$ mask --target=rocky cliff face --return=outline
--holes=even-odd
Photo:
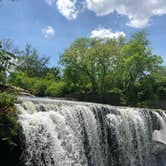
[[[4,85],[0,84],[0,92],[2,93],[3,92],[7,92],[19,95],[28,96],[33,96],[30,92],[24,89],[17,87],[8,85]]]

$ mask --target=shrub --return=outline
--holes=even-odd
[[[16,101],[16,97],[13,95],[6,93],[8,92],[2,92],[4,93],[0,93],[0,110],[3,111],[7,110],[8,109],[13,106],[14,102]]]
[[[66,90],[66,83],[64,82],[52,82],[54,83],[50,83],[52,84],[47,88],[46,93],[47,96],[58,97],[59,96],[63,96]]]
[[[4,72],[0,72],[0,84],[6,84],[6,73]]]
[[[17,147],[16,138],[18,134],[18,123],[17,123],[15,110],[13,104],[14,106],[14,102],[16,102],[16,96],[10,94],[6,92],[2,92],[4,93],[0,93],[0,122],[1,126],[5,126],[0,128],[0,145],[2,146],[6,144],[7,142],[7,147],[4,148],[12,150],[16,145]]]
[[[47,81],[44,79],[38,79],[40,80],[34,79],[34,84],[31,88],[33,95],[40,96],[42,97],[45,96],[46,92],[45,92],[48,86],[49,86],[48,81]]]
[[[53,96],[51,97],[63,96],[66,91],[66,83],[62,81],[56,81],[55,79],[51,79],[52,77],[52,75],[51,74],[49,78],[41,78],[37,77],[29,78],[27,74],[23,72],[18,72],[16,73],[12,73],[9,78],[9,83],[15,86],[17,86],[21,88],[25,89],[29,91],[34,95],[43,97],[44,96]]]
[[[34,80],[33,78],[29,78],[26,73],[22,72],[18,72],[14,73],[11,73],[10,77],[9,78],[9,83],[15,86],[17,86],[24,89],[31,91],[32,87],[34,84]]]

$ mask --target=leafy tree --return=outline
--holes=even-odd
[[[133,92],[134,84],[144,77],[145,77],[157,69],[162,62],[161,56],[153,55],[149,46],[149,43],[147,39],[144,30],[133,35],[131,39],[125,44],[121,50],[121,53],[120,57],[118,57],[116,66],[115,71],[115,75],[114,79],[116,79],[116,82],[117,86],[120,82],[120,88],[125,92],[127,97],[130,99],[130,94],[135,94]],[[132,98],[134,97],[131,95],[131,99]]]
[[[138,102],[137,99],[147,99],[147,95],[146,97],[141,96],[140,90],[143,85],[148,89],[143,90],[143,93],[147,91],[151,92],[150,96],[155,96],[159,94],[155,91],[152,91],[153,87],[156,86],[156,81],[154,81],[154,86],[147,86],[143,84],[148,84],[148,80],[152,79],[153,73],[159,69],[162,62],[161,57],[153,54],[149,46],[149,42],[146,37],[146,33],[142,31],[133,35],[129,41],[125,41],[123,37],[117,38],[119,39],[102,40],[91,38],[82,38],[77,40],[67,49],[61,57],[61,62],[63,66],[64,78],[67,83],[72,91],[87,94],[85,93],[90,93],[97,94],[104,97],[106,93],[107,94],[119,95],[120,100],[124,102],[122,103],[128,102],[128,104],[135,104]]]
[[[1,75],[0,83],[4,83],[6,78],[6,72],[9,72],[9,69],[12,67],[10,66],[14,66],[15,65],[14,61],[16,58],[16,56],[12,53],[6,50],[2,47],[2,42],[0,42],[0,77]]]
[[[161,57],[153,54],[150,47],[144,30],[133,35],[129,41],[122,37],[115,39],[105,39],[103,40],[95,38],[85,38],[77,39],[70,47],[66,49],[60,58],[62,69],[55,67],[49,67],[48,62],[49,58],[45,57],[40,57],[36,50],[31,47],[31,45],[27,45],[24,51],[21,52],[17,50],[20,55],[18,62],[19,62],[15,72],[10,74],[9,79],[8,78],[10,84],[29,90],[33,94],[39,96],[62,96],[76,94],[82,96],[86,95],[93,96],[97,95],[102,102],[110,100],[117,104],[121,104],[139,106],[151,106],[156,107],[159,103],[159,101],[164,99],[166,95],[166,70],[164,66],[161,66],[162,61]],[[5,56],[10,50],[10,42],[6,41],[6,46],[2,50],[6,49]],[[5,73],[1,72],[2,76]],[[62,70],[63,74],[60,74]]]
[[[47,86],[47,88],[45,92],[45,95],[48,96],[57,97],[64,96],[66,92],[67,87],[65,82],[61,81],[57,81],[59,82],[50,82],[49,86]]]
[[[61,79],[61,75],[60,68],[56,67],[47,67],[46,69],[45,67],[44,73],[44,77],[49,80],[52,80],[57,81]]]
[[[10,84],[15,86],[20,87],[27,90],[33,94],[34,95],[43,97],[44,96],[50,96],[54,97],[59,96],[64,96],[67,88],[66,84],[64,81],[58,80],[53,76],[52,78],[52,74],[50,78],[46,77],[44,78],[36,77],[30,77],[26,74],[28,73],[20,72],[11,73],[11,74],[9,78],[9,82]]]
[[[29,77],[40,77],[44,75],[45,71],[47,68],[48,63],[49,59],[48,57],[40,57],[38,54],[37,50],[33,48],[32,47],[30,44],[27,44],[24,51],[23,51],[21,56],[19,58],[19,64],[17,68],[18,71],[26,72],[27,73]]]
[[[61,62],[64,67],[64,74],[65,80],[66,80],[77,89],[83,89],[92,93],[104,93],[106,92],[106,88],[109,77],[109,73],[111,72],[114,61],[114,57],[118,50],[118,44],[119,44],[118,40],[113,39],[111,40],[102,41],[98,39],[88,38],[83,38],[75,41],[64,53],[61,57]]]
[[[66,50],[61,58],[61,61],[64,66],[65,66],[64,73],[65,80],[72,86],[76,89],[81,91],[82,87],[84,89],[88,88],[87,87],[88,82],[91,82],[92,89],[95,91],[96,89],[96,76],[93,72],[95,71],[89,71],[89,68],[94,68],[93,64],[91,63],[90,65],[89,63],[87,59],[87,53],[88,47],[90,47],[92,43],[89,39],[83,38],[84,39],[79,39],[72,44],[70,48]],[[86,63],[88,62],[88,64]]]
[[[154,80],[155,84],[155,87],[154,88],[156,92],[156,94],[159,98],[159,99],[163,100],[161,99],[165,99],[166,95],[166,66],[160,66],[160,67],[151,73],[150,77]]]

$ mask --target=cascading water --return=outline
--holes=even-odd
[[[21,98],[20,102],[16,106],[19,113],[19,122],[22,128],[22,130],[24,149],[22,155],[22,159],[25,166],[166,166],[166,113],[158,111],[154,111],[132,108],[113,107],[105,105],[97,104],[76,102],[36,98]]]

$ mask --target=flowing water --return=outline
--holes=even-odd
[[[23,150],[21,158],[25,166],[166,166],[166,113],[161,111],[153,111],[135,108],[131,108],[115,107],[106,105],[87,103],[48,99],[34,98],[29,98],[25,97],[20,99],[20,102],[16,106],[19,116],[18,120],[22,128],[22,146]]]

